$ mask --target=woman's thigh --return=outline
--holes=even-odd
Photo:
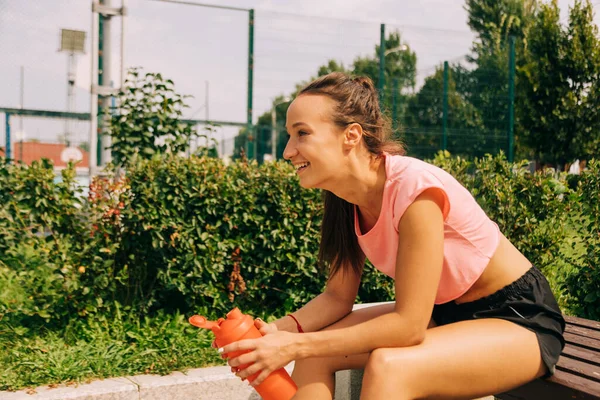
[[[408,347],[378,349],[371,353],[365,373],[363,388],[365,398],[386,398],[382,391],[389,390],[389,394],[403,393],[405,398],[474,398],[505,391],[528,382],[543,375],[545,371],[536,335],[527,329],[505,320],[491,318],[459,322],[429,329],[424,340],[420,345]],[[368,391],[373,391],[378,396],[370,396]]]

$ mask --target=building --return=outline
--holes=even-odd
[[[22,143],[23,147],[21,152],[21,142],[17,142],[13,143],[12,154],[12,159],[16,162],[22,162],[29,165],[34,161],[44,158],[48,159],[53,162],[55,171],[59,172],[66,167],[69,160],[76,162],[76,167],[77,175],[89,175],[89,155],[87,151],[77,147],[68,147],[64,144],[35,142],[30,141]],[[0,156],[5,156],[5,149],[0,147]]]
[[[67,167],[67,163],[71,160],[75,163],[76,179],[80,186],[82,186],[86,192],[89,185],[89,153],[81,148],[75,147],[68,147],[64,144],[35,142],[31,141],[22,143],[23,147],[21,152],[21,142],[14,142],[11,150],[13,162],[22,162],[29,165],[34,161],[45,158],[52,161],[57,180],[61,179],[61,171]],[[5,149],[0,147],[0,157],[5,157]]]

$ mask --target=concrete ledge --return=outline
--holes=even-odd
[[[139,400],[138,387],[127,378],[112,378],[93,382],[86,384],[65,386],[61,385],[55,388],[51,388],[47,386],[38,387],[34,390],[25,390],[14,392],[4,392],[0,391],[0,400],[61,400],[65,399],[74,400]]]
[[[23,390],[15,392],[0,392],[0,400],[129,400],[185,400],[189,399],[200,400],[260,400],[260,397],[253,388],[232,374],[228,366],[187,370],[187,373],[175,372],[165,376],[153,375],[142,375],[101,380],[79,385],[61,385],[55,388],[44,386],[31,390]],[[292,362],[285,368],[290,374],[293,368]]]
[[[235,376],[227,366],[188,370],[187,373],[176,372],[164,377],[157,377],[153,375],[141,375],[128,378],[139,387],[139,400],[173,400],[186,399],[209,400],[221,400],[238,399],[249,400],[260,399],[252,387]]]

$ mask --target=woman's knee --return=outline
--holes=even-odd
[[[393,349],[380,348],[372,351],[368,359],[365,369],[365,378],[376,381],[383,380],[388,380],[393,374],[394,381],[403,380],[410,380],[411,363],[408,358],[403,356],[403,352]]]
[[[386,372],[389,373],[391,361],[385,349],[374,349],[371,353],[368,359],[365,369],[365,377],[376,380],[381,378],[385,378]]]
[[[393,398],[402,399],[409,399],[422,398],[418,395],[420,392],[417,382],[419,379],[411,368],[412,364],[408,354],[404,355],[396,349],[383,349],[375,349],[371,354],[366,365],[362,385],[362,394],[366,396],[372,396],[376,398],[389,398],[389,393],[395,393]]]

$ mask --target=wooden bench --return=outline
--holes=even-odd
[[[555,375],[547,380],[539,379],[511,391],[494,396],[503,400],[524,400],[528,399],[543,400],[564,399],[583,400],[600,399],[600,322],[593,321],[572,317],[565,317],[567,323],[565,334],[566,345],[557,364]]]

